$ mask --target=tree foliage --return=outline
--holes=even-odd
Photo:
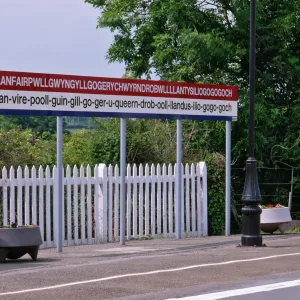
[[[238,85],[240,90],[239,97],[239,120],[233,127],[233,149],[234,159],[242,165],[247,157],[248,143],[248,92],[249,48],[249,1],[242,0],[92,0],[85,1],[100,9],[98,25],[101,28],[108,27],[114,34],[114,40],[107,55],[110,62],[124,62],[127,70],[137,78],[144,76],[149,78],[152,73],[164,80],[171,80],[206,83],[211,82]],[[257,76],[256,93],[256,156],[261,164],[280,164],[299,165],[299,131],[300,121],[298,84],[300,73],[299,53],[300,49],[299,35],[300,31],[300,0],[273,1],[269,0],[257,0],[257,29],[256,72]],[[202,126],[216,128],[219,124],[207,125]]]
[[[55,161],[55,151],[56,147],[55,140],[47,137],[47,139],[43,139],[31,130],[32,129],[23,130],[19,128],[13,128],[15,129],[8,130],[0,129],[0,168],[7,167],[8,169],[11,165],[16,168],[19,166],[23,167],[27,165],[28,167],[43,165],[53,165]]]

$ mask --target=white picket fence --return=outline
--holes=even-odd
[[[120,200],[120,185],[119,168],[101,164],[94,167],[93,174],[90,166],[77,168],[73,167],[73,172],[68,165],[64,172],[64,186],[63,225],[64,246],[110,242],[119,240]],[[132,166],[128,165],[126,180],[126,239],[141,238],[148,236],[165,237],[175,237],[174,195],[175,191],[175,166],[158,165]],[[34,166],[30,172],[28,167],[23,170],[19,167],[16,172],[12,167],[8,172],[4,166],[0,182],[0,187],[2,203],[2,222],[4,226],[16,222],[20,225],[35,224],[40,225],[43,241],[42,248],[56,247],[57,222],[56,183],[57,174],[55,166],[51,171],[48,166],[45,170],[41,167],[37,171]],[[184,166],[182,180],[182,222],[181,227],[183,236],[207,236],[207,178],[205,162]]]

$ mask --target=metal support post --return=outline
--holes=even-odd
[[[176,166],[176,179],[175,186],[176,190],[175,207],[175,214],[176,220],[175,227],[176,237],[177,239],[181,239],[181,204],[182,198],[181,200],[182,182],[182,120],[177,120],[177,148],[176,155],[177,159]]]
[[[126,188],[125,178],[126,174],[126,119],[122,118],[121,117],[120,124],[120,175],[121,179],[120,186],[120,245],[125,245],[125,210]]]
[[[62,155],[62,146],[63,124],[63,117],[58,115],[57,120],[57,219],[58,217],[57,224],[57,251],[62,253],[63,241],[63,189],[63,180],[62,175],[63,177]]]
[[[251,0],[250,5],[250,64],[249,68],[250,98],[249,125],[249,157],[246,163],[246,175],[242,199],[245,205],[242,209],[243,220],[242,221],[242,235],[241,240],[242,246],[262,246],[262,237],[260,233],[260,215],[262,211],[258,205],[261,201],[261,197],[257,175],[257,164],[254,157],[255,141],[255,66],[256,30],[256,0]]]
[[[226,121],[226,186],[225,207],[225,235],[228,236],[230,235],[230,224],[231,204],[231,121]]]

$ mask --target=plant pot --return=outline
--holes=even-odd
[[[276,208],[262,209],[262,213],[260,217],[260,220],[261,230],[266,233],[271,233],[271,234],[279,229],[282,233],[281,226],[283,224],[285,224],[291,222],[292,220],[290,213],[290,211],[288,207],[284,207],[282,208]]]
[[[12,259],[17,259],[23,256],[28,253],[35,262],[37,259],[38,251],[39,247],[42,243],[42,239],[39,226],[30,227],[26,226],[21,226],[16,228],[0,228],[0,263],[2,263],[7,259],[5,258]]]

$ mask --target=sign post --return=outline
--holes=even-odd
[[[175,187],[176,191],[175,196],[175,215],[176,219],[175,226],[176,238],[181,239],[182,235],[181,221],[182,215],[182,183],[182,120],[177,120],[177,144],[176,155],[177,159],[176,166],[176,173],[175,180],[176,178]]]
[[[226,121],[226,185],[225,206],[225,235],[228,236],[230,235],[230,224],[231,204],[231,121]]]
[[[125,178],[126,174],[126,120],[125,118],[121,118],[120,123],[120,179],[121,177],[120,186],[120,245],[125,245],[125,210],[126,188]]]
[[[63,117],[58,115],[57,120],[57,193],[56,198],[57,206],[56,204],[57,210],[57,221],[57,232],[56,237],[57,235],[57,250],[59,253],[62,252],[63,243],[64,237],[62,236],[63,234],[63,225],[64,227],[63,220],[63,176],[62,155],[62,145],[63,123]]]

